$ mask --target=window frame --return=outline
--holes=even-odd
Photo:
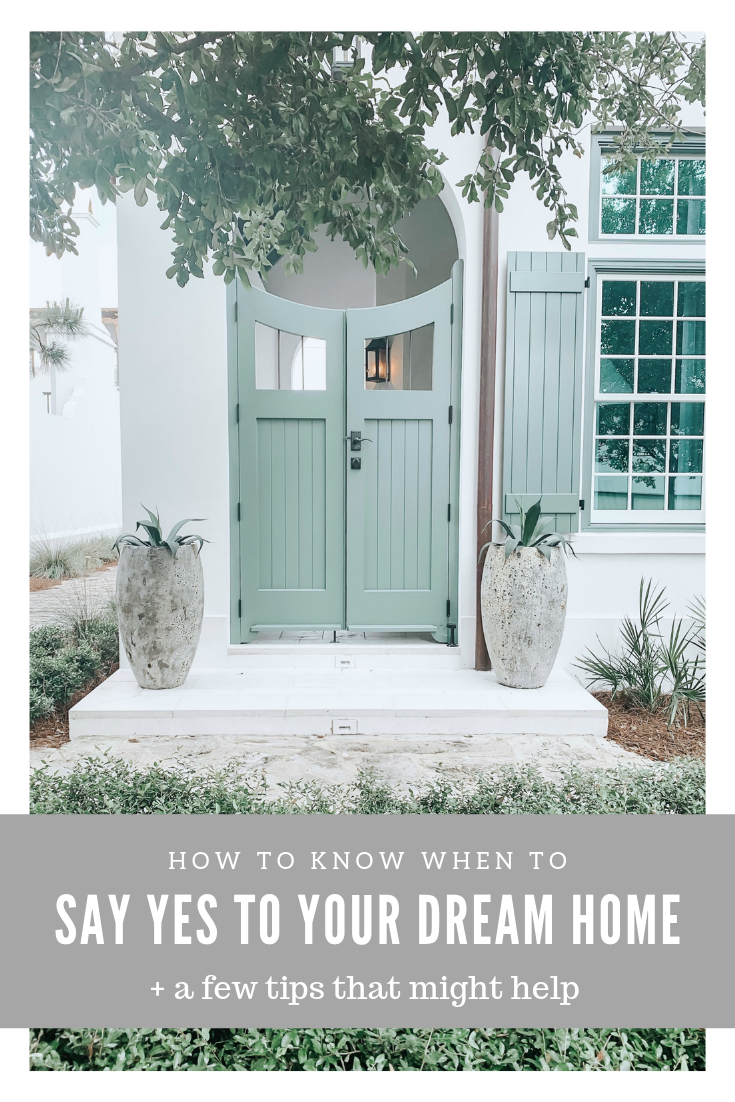
[[[583,406],[582,475],[582,499],[584,504],[581,510],[580,531],[657,531],[704,531],[706,511],[706,474],[703,478],[703,507],[694,520],[686,521],[684,512],[662,510],[667,519],[657,520],[643,519],[639,522],[629,519],[630,513],[626,512],[625,519],[605,521],[593,520],[595,414],[598,359],[598,329],[600,318],[598,308],[601,292],[600,281],[610,275],[640,280],[648,275],[678,277],[706,277],[704,259],[632,259],[623,257],[612,259],[589,259],[588,264],[589,286],[587,308],[587,327]],[[673,393],[666,401],[675,401],[676,397]],[[629,400],[635,402],[635,395],[631,393]]]
[[[592,135],[590,155],[590,194],[588,240],[594,242],[630,244],[650,243],[655,245],[702,244],[706,242],[707,234],[687,235],[667,234],[663,235],[643,234],[601,234],[602,192],[601,186],[602,156],[615,150],[614,138],[616,130]],[[669,156],[706,157],[706,146],[704,133],[693,131],[682,140],[673,143],[668,151]],[[663,137],[662,133],[656,133],[655,137]]]

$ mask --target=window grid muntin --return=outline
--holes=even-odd
[[[685,234],[677,233],[679,202],[692,201],[706,203],[706,174],[704,195],[679,194],[679,164],[683,161],[707,161],[703,153],[682,154],[674,153],[657,158],[655,160],[674,160],[675,166],[673,192],[668,194],[659,193],[651,194],[641,192],[642,163],[644,159],[640,154],[636,156],[635,191],[630,193],[605,194],[604,189],[605,176],[603,171],[611,155],[601,150],[598,222],[598,231],[601,238],[619,240],[638,238],[667,241],[672,240],[699,240],[705,237],[707,233]],[[640,214],[641,200],[659,200],[664,199],[672,202],[672,233],[656,234],[640,232]],[[635,205],[634,228],[633,233],[610,233],[603,230],[603,219],[604,201],[613,199],[632,199]]]
[[[664,272],[654,273],[632,271],[601,275],[598,281],[592,442],[591,518],[606,521],[669,524],[675,521],[682,523],[699,521],[704,514],[704,430],[701,435],[671,434],[672,407],[689,404],[704,405],[707,391],[700,393],[685,393],[675,391],[678,361],[706,361],[706,342],[704,353],[677,354],[677,322],[682,321],[706,321],[706,306],[704,315],[679,317],[679,288],[682,284],[706,282],[704,276],[699,274],[687,276]],[[600,390],[601,359],[624,360],[634,358],[634,391],[614,392]],[[602,353],[602,322],[614,320],[628,321],[634,323],[634,352],[628,354]],[[664,361],[671,358],[670,390],[665,392],[638,393],[640,359]],[[640,321],[672,321],[671,352],[658,354],[640,353]],[[672,315],[641,314],[641,283],[674,283]],[[614,282],[635,283],[635,314],[602,314],[604,284]],[[600,440],[628,440],[628,466],[626,472],[599,472],[597,468],[598,444]],[[666,403],[666,435],[635,434],[635,405]],[[671,471],[671,444],[677,441],[702,441],[702,470],[698,472]],[[663,479],[663,507],[651,510],[633,509],[633,479],[646,477]],[[670,479],[691,478],[700,479],[700,509],[669,509]],[[633,452],[636,443],[646,441],[665,443],[664,470],[660,472],[638,472],[633,470]],[[627,509],[600,509],[595,507],[598,482],[599,478],[627,480]],[[619,434],[598,434],[598,410],[601,405],[628,405],[628,432]]]

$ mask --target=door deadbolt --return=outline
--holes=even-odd
[[[351,457],[351,469],[356,470],[361,469],[361,459],[356,457]]]

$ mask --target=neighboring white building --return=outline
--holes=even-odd
[[[195,528],[210,540],[203,552],[206,587],[205,623],[196,666],[232,666],[267,627],[431,632],[446,641],[455,625],[460,649],[444,653],[458,666],[475,666],[480,383],[494,386],[493,517],[509,516],[515,494],[530,502],[540,494],[561,530],[575,532],[567,625],[559,663],[573,674],[572,661],[598,636],[612,645],[623,615],[635,615],[641,576],[666,584],[673,613],[685,614],[688,601],[705,590],[701,424],[704,352],[700,289],[703,279],[703,119],[697,108],[686,107],[684,121],[693,131],[665,165],[600,188],[604,142],[588,133],[587,156],[562,160],[563,181],[581,216],[573,255],[545,234],[549,213],[520,178],[496,224],[497,296],[483,249],[484,209],[464,202],[455,183],[473,169],[482,145],[479,134],[452,136],[441,121],[433,129],[430,142],[446,153],[444,192],[411,215],[407,232],[420,280],[403,271],[381,280],[364,270],[345,245],[322,240],[299,278],[274,270],[266,292],[229,289],[208,271],[182,289],[165,276],[173,243],[153,202],[140,209],[128,194],[118,204],[123,528],[132,531],[142,503],[161,510],[164,525],[189,515],[208,518]],[[434,383],[405,381],[409,332],[420,353],[432,325]],[[393,349],[394,381],[371,381],[363,351],[374,337]],[[483,284],[496,347],[482,333]],[[354,455],[348,437],[357,427],[369,441]],[[430,402],[441,385],[441,417]],[[448,404],[453,407],[451,432],[444,432]],[[440,562],[439,582],[430,572]]]
[[[78,255],[66,253],[62,259],[47,256],[41,243],[30,242],[30,308],[40,308],[48,302],[69,300],[83,308],[90,335],[69,343],[71,361],[69,369],[38,374],[30,380],[30,490],[31,538],[53,539],[120,530],[122,515],[120,429],[117,351],[115,339],[117,320],[117,263],[115,207],[90,202],[88,192],[79,194],[79,208],[73,215],[81,230],[77,244]]]

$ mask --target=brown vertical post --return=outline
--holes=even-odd
[[[477,555],[479,560],[480,547],[492,537],[492,527],[486,527],[492,519],[493,459],[495,400],[498,278],[498,214],[493,206],[484,209],[483,243],[479,416],[477,513]],[[476,648],[475,669],[488,671],[491,667],[482,627],[480,593],[482,573],[482,560],[477,565],[476,614]]]

